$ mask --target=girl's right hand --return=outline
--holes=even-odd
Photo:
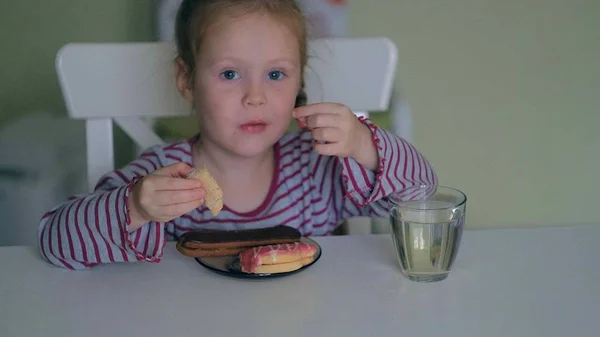
[[[186,179],[185,176],[193,169],[185,163],[179,163],[161,168],[142,178],[134,187],[128,199],[128,204],[130,220],[128,231],[131,232],[136,230],[145,224],[151,221],[166,222],[176,218],[193,210],[204,203],[205,192],[200,181],[195,179]]]

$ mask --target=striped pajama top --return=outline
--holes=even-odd
[[[123,168],[108,173],[101,178],[93,193],[73,197],[46,213],[39,222],[38,233],[41,255],[54,265],[71,269],[86,269],[102,263],[149,261],[160,262],[166,241],[175,240],[184,232],[204,228],[232,229],[269,227],[281,224],[297,228],[305,236],[330,235],[343,220],[357,216],[388,216],[388,196],[392,193],[401,193],[411,186],[426,185],[437,186],[436,174],[426,159],[414,146],[403,139],[375,125],[366,118],[359,119],[371,129],[379,157],[379,165],[376,171],[367,170],[353,159],[318,155],[312,148],[313,140],[310,132],[302,131],[286,134],[275,146],[276,170],[267,196],[261,205],[251,212],[239,213],[225,207],[216,217],[204,205],[180,217],[167,222],[151,222],[130,233],[126,230],[129,219],[126,202],[135,180],[159,168],[183,161],[192,167],[192,146],[197,136],[189,140],[151,147]]]

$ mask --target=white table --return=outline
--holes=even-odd
[[[41,260],[36,249],[27,247],[0,247],[0,336],[100,336],[287,336],[450,336],[454,337],[481,336],[544,336],[600,336],[597,326],[600,322],[600,226],[584,227],[466,231],[453,273],[443,282],[424,284],[412,282],[403,277],[398,269],[390,237],[386,235],[367,235],[319,238],[323,251],[322,259],[309,269],[290,277],[260,281],[250,281],[224,277],[203,268],[193,260],[179,255],[170,243],[163,261],[158,264],[125,264],[100,266],[88,271],[70,271],[54,267]]]

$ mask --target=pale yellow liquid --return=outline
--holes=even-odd
[[[459,210],[446,209],[430,210],[434,208],[452,207],[452,204],[442,201],[429,201],[423,202],[417,201],[410,207],[419,208],[429,208],[421,210],[413,210],[397,209],[391,214],[392,232],[399,262],[404,272],[411,278],[426,281],[433,281],[445,278],[449,272],[456,255],[462,234],[464,219],[464,213]]]

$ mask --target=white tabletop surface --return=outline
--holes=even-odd
[[[466,231],[454,270],[446,280],[436,283],[422,284],[407,280],[399,272],[390,236],[376,235],[318,238],[323,250],[322,258],[311,267],[295,275],[277,279],[252,281],[224,277],[205,269],[193,260],[182,256],[169,244],[163,261],[157,264],[148,263],[104,265],[85,271],[71,271],[51,266],[40,259],[37,249],[29,247],[0,247],[0,336],[99,336],[262,336],[441,336],[462,337],[473,336],[576,337],[599,336],[600,310],[600,226],[582,227]]]

